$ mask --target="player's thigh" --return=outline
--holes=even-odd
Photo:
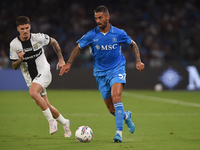
[[[37,96],[37,94],[42,92],[43,90],[43,88],[40,84],[36,83],[32,83],[30,88],[29,91],[29,95],[30,93],[31,97],[33,97]]]
[[[111,98],[112,96],[113,103],[121,102],[122,101],[121,99],[121,95],[123,88],[126,83],[126,74],[124,70],[119,70],[118,72],[114,73],[111,75],[110,74],[109,78],[111,89]]]
[[[42,86],[43,90],[40,94],[43,96],[44,95],[46,95],[46,88],[48,87],[52,80],[52,76],[50,71],[48,70],[46,71],[45,71],[41,73],[38,74],[34,79],[32,83],[32,84],[35,83],[36,83]]]

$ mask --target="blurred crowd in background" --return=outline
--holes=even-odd
[[[157,68],[170,64],[176,65],[177,64],[185,65],[192,64],[200,64],[200,0],[100,0],[19,0],[4,0],[0,2],[0,68],[7,68],[11,67],[11,62],[9,59],[9,44],[15,37],[19,35],[16,29],[15,21],[18,16],[23,15],[28,16],[31,21],[31,32],[36,33],[38,32],[47,34],[57,40],[61,47],[66,62],[67,61],[73,49],[77,45],[76,41],[89,31],[96,27],[96,23],[94,19],[94,14],[93,10],[100,5],[105,5],[109,10],[111,18],[110,19],[110,23],[114,26],[124,29],[127,33],[138,45],[143,63],[145,63],[146,67]],[[72,67],[92,67],[93,63],[88,47],[81,51],[81,53],[74,63]],[[128,45],[122,44],[122,50],[127,62],[127,68],[135,68],[135,59]],[[45,46],[45,52],[52,69],[54,69],[58,60],[56,54],[51,46]]]

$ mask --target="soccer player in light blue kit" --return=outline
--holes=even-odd
[[[77,41],[78,45],[74,49],[67,63],[62,67],[60,71],[60,75],[62,75],[70,70],[71,66],[75,59],[80,53],[82,49],[89,45],[91,49],[91,54],[93,58],[94,62],[93,64],[94,68],[93,73],[96,78],[98,88],[101,93],[105,103],[110,113],[114,115],[116,119],[116,128],[117,130],[114,138],[113,139],[114,142],[122,142],[123,119],[127,125],[130,132],[133,133],[135,130],[135,126],[131,119],[131,111],[126,111],[125,113],[122,101],[121,96],[123,88],[126,83],[126,72],[125,70],[126,62],[121,50],[121,42],[131,46],[131,48],[136,59],[136,67],[140,72],[144,69],[144,65],[141,61],[140,57],[139,50],[136,43],[130,38],[124,30],[116,28],[109,23],[110,16],[108,10],[105,6],[99,6],[94,10],[95,18],[96,22],[98,26],[84,35],[82,38]]]

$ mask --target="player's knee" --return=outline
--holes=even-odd
[[[114,103],[121,102],[121,93],[116,92],[111,95],[113,102]]]
[[[39,94],[35,92],[30,90],[29,93],[31,97],[35,100],[37,100],[38,95]]]

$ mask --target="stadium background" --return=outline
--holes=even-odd
[[[31,32],[40,32],[45,33],[57,39],[62,49],[65,60],[67,60],[71,52],[76,45],[76,41],[84,34],[95,27],[96,25],[93,15],[93,10],[98,6],[103,4],[108,7],[111,16],[110,23],[119,28],[123,28],[132,38],[138,44],[143,62],[145,63],[146,68],[141,75],[135,68],[135,60],[128,46],[122,45],[123,52],[127,62],[127,77],[128,83],[126,88],[141,89],[153,89],[157,83],[162,83],[165,89],[188,89],[188,85],[193,83],[194,88],[192,90],[200,90],[200,75],[199,77],[200,67],[200,1],[196,0],[185,0],[181,1],[165,0],[103,0],[99,1],[95,0],[92,1],[88,0],[24,0],[4,0],[0,2],[0,90],[27,89],[23,79],[19,71],[11,70],[11,62],[9,59],[9,42],[18,35],[15,23],[16,18],[20,15],[25,15],[30,18],[32,27]],[[63,77],[58,77],[58,71],[54,70],[57,62],[57,57],[51,46],[45,46],[46,55],[51,67],[53,75],[53,81],[49,88],[55,89],[62,88],[96,88],[94,77],[92,75],[92,59],[87,48],[84,49],[73,65],[71,72]],[[167,70],[169,74],[165,81],[160,79]],[[192,66],[196,68],[196,72],[189,72],[188,67]],[[165,85],[165,82],[171,82],[175,85]],[[197,74],[192,78],[193,73]],[[171,72],[169,73],[170,68]]]

